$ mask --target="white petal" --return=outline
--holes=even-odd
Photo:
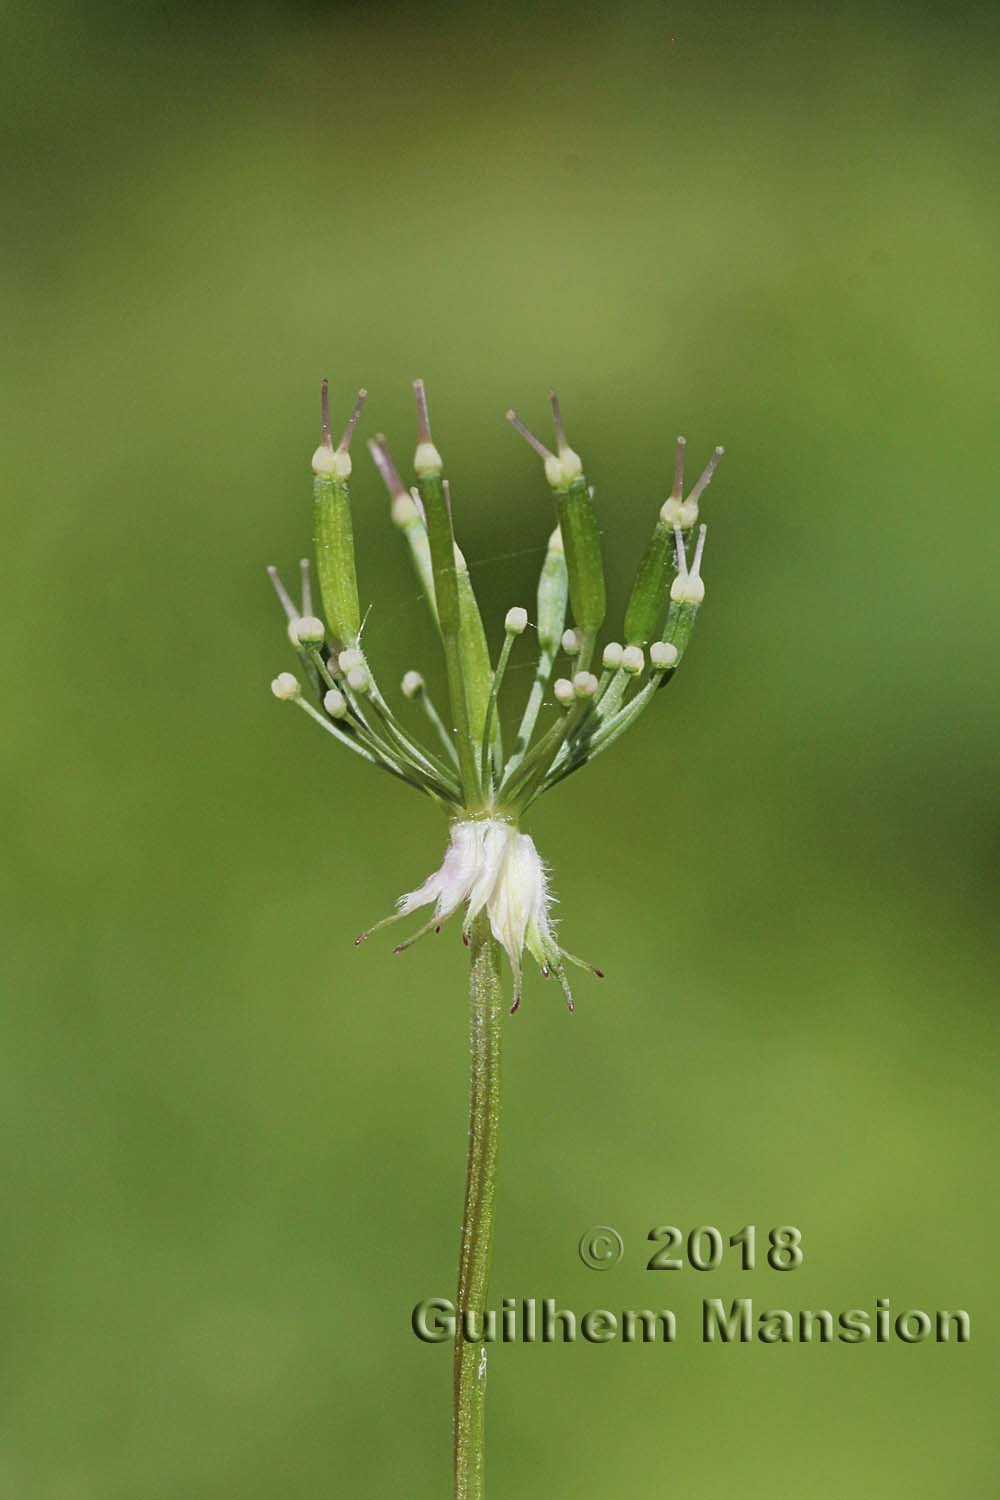
[[[491,926],[494,936],[504,947],[513,964],[518,965],[528,923],[545,904],[545,881],[543,867],[530,836],[520,834],[510,841],[502,872],[489,905]]]
[[[491,819],[472,826],[477,829],[480,841],[479,852],[479,867],[468,897],[467,928],[492,897],[503,867],[509,844],[515,836],[513,828],[507,823]]]
[[[476,825],[463,821],[454,826],[441,868],[435,872],[415,891],[406,894],[397,902],[399,914],[404,915],[437,901],[437,915],[443,918],[453,912],[467,897],[478,866]]]

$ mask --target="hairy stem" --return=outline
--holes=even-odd
[[[481,1328],[487,1297],[494,1225],[500,1113],[500,1059],[503,1009],[500,980],[500,949],[491,932],[488,916],[482,912],[471,927],[470,1016],[470,1115],[466,1191],[462,1230],[457,1299],[459,1317],[454,1356],[454,1452],[455,1500],[481,1500],[485,1493],[485,1440],[486,1344],[467,1342],[462,1336],[462,1314],[472,1310],[477,1316],[477,1327]]]

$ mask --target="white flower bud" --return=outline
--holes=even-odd
[[[589,671],[583,671],[576,674],[573,679],[573,686],[575,694],[578,698],[592,698],[596,693],[599,685],[597,677]]]
[[[561,643],[564,653],[570,656],[578,654],[580,647],[579,639],[575,630],[569,628],[564,631],[561,639]]]
[[[440,474],[443,468],[443,461],[439,452],[434,444],[429,441],[421,441],[417,446],[414,457],[414,470],[420,478]]]
[[[324,708],[329,715],[336,719],[343,718],[347,712],[347,703],[342,693],[334,688],[326,692],[323,701]]]
[[[563,706],[569,706],[575,699],[575,689],[572,681],[565,678],[558,678],[553,685],[553,690],[556,700]]]
[[[339,652],[338,661],[340,671],[346,675],[353,669],[364,666],[364,654],[359,648],[349,648]]]
[[[283,701],[293,701],[299,696],[300,686],[296,677],[291,672],[282,672],[271,681],[271,690],[275,697]]]
[[[528,622],[528,616],[525,608],[518,606],[508,610],[505,619],[505,630],[508,634],[518,636],[524,633]]]
[[[424,689],[424,680],[419,672],[411,670],[404,674],[401,684],[401,690],[406,699],[413,699]]]
[[[621,644],[616,642],[609,642],[604,649],[602,659],[603,666],[607,669],[612,670],[619,668],[622,664],[623,648]]]
[[[295,641],[301,645],[321,645],[325,638],[325,628],[322,621],[314,616],[306,615],[295,621],[291,628]]]
[[[644,654],[642,648],[636,645],[630,645],[623,648],[621,665],[624,670],[631,675],[637,675],[642,672],[645,664]]]
[[[666,670],[673,667],[678,659],[678,650],[671,642],[658,641],[650,644],[649,651],[651,665],[658,670]]]
[[[370,689],[370,677],[366,667],[358,665],[351,668],[347,673],[347,682],[352,691],[359,694],[366,694]]]
[[[318,476],[333,478],[343,481],[349,478],[352,472],[352,461],[348,451],[322,445],[316,449],[312,459],[312,470]]]

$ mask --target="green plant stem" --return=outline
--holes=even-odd
[[[500,1109],[500,1060],[503,1011],[500,977],[500,948],[492,934],[487,913],[478,915],[470,931],[471,959],[470,982],[470,1114],[465,1205],[462,1226],[457,1302],[459,1321],[454,1354],[454,1500],[481,1500],[485,1493],[485,1438],[486,1344],[466,1342],[461,1333],[461,1314],[473,1310],[480,1328],[487,1300],[495,1211]]]

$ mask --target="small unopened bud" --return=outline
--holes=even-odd
[[[300,694],[300,685],[294,674],[287,672],[282,672],[271,681],[271,690],[275,697],[283,701],[294,701]]]
[[[314,616],[306,615],[295,621],[291,628],[291,632],[298,643],[302,645],[321,645],[325,638],[325,628],[322,621]]]
[[[573,679],[573,686],[576,697],[581,698],[592,698],[596,693],[599,685],[597,677],[589,671],[583,671],[576,674]]]
[[[339,653],[338,664],[340,671],[346,675],[353,669],[364,667],[364,654],[359,648],[347,648]]]
[[[347,682],[352,691],[359,694],[365,694],[370,690],[371,682],[369,674],[365,667],[359,665],[351,668],[347,673]]]
[[[421,674],[413,669],[404,674],[401,684],[401,691],[406,699],[413,699],[424,689],[424,680]]]
[[[580,649],[580,644],[578,636],[575,630],[570,628],[565,630],[562,636],[561,641],[562,648],[565,654],[572,656],[578,654]]]
[[[528,622],[527,609],[517,606],[508,610],[505,619],[505,630],[507,634],[518,636],[524,633]]]
[[[617,642],[609,642],[603,650],[602,663],[606,669],[614,670],[622,666],[623,646]]]
[[[705,585],[700,575],[700,571],[707,530],[705,524],[700,527],[693,561],[689,570],[687,562],[683,538],[679,524],[675,529],[677,559],[679,571],[671,586],[670,596],[673,603],[700,605],[705,598]]]
[[[344,717],[347,712],[347,703],[342,693],[334,688],[326,692],[323,699],[323,705],[326,711],[332,718],[339,719]]]
[[[678,659],[678,650],[674,644],[664,641],[658,641],[651,644],[649,648],[649,654],[652,667],[658,670],[667,670],[673,667]]]
[[[575,700],[576,694],[573,682],[565,678],[558,678],[553,685],[553,691],[556,699],[562,706],[568,706]]]
[[[630,675],[637,675],[642,672],[645,664],[644,652],[639,646],[629,645],[622,650],[621,667]]]

